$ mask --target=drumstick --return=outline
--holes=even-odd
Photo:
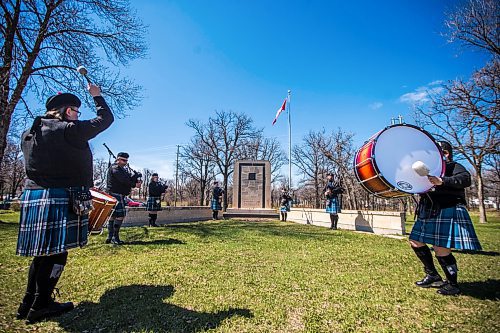
[[[91,82],[88,76],[88,72],[86,68],[83,66],[78,66],[76,69],[79,74],[83,75],[85,79],[86,79],[89,84],[91,84]]]
[[[412,169],[420,176],[425,177],[429,175],[430,170],[426,164],[424,162],[420,161],[417,161],[412,164]]]

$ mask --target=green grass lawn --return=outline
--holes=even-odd
[[[456,253],[463,295],[454,298],[437,295],[435,289],[426,290],[414,287],[414,281],[422,277],[421,266],[408,246],[407,241],[348,231],[331,231],[325,228],[273,221],[257,222],[225,221],[186,223],[157,228],[125,228],[122,238],[129,244],[119,247],[104,244],[104,235],[91,237],[89,247],[70,251],[69,261],[58,286],[61,293],[59,300],[76,302],[75,310],[51,321],[28,326],[13,317],[23,293],[30,259],[15,256],[18,214],[2,213],[0,221],[0,331],[13,332],[276,332],[500,332],[500,218],[491,217],[487,225],[475,225],[485,252],[476,254]]]

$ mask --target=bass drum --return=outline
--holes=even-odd
[[[434,187],[426,177],[418,175],[412,168],[413,163],[421,160],[429,169],[429,175],[440,177],[444,175],[445,163],[441,149],[432,136],[426,131],[416,126],[405,124],[398,124],[387,127],[370,138],[356,153],[354,163],[355,174],[359,183],[369,192],[379,197],[388,198],[402,197],[407,195],[425,193]]]

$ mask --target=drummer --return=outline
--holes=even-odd
[[[417,211],[417,218],[409,238],[411,247],[424,266],[425,277],[421,280],[416,282],[417,286],[424,288],[434,287],[439,288],[437,292],[442,295],[456,295],[460,293],[458,282],[458,269],[456,260],[450,249],[481,250],[481,246],[477,237],[470,217],[466,208],[465,188],[471,186],[471,174],[460,164],[453,161],[453,153],[451,143],[441,140],[440,145],[446,159],[446,169],[443,177],[427,176],[430,182],[435,186],[435,190],[421,195]],[[430,249],[426,244],[432,244],[435,255],[446,277],[446,281],[443,281],[434,264]]]
[[[89,84],[88,89],[97,108],[97,117],[90,120],[79,120],[81,102],[78,97],[70,93],[58,94],[47,98],[45,115],[36,117],[30,129],[23,133],[21,143],[28,178],[21,199],[20,223],[17,250],[17,255],[34,257],[29,268],[26,291],[16,315],[17,319],[27,319],[27,323],[34,323],[74,309],[73,302],[61,303],[55,302],[52,295],[66,264],[69,249],[86,245],[88,230],[88,211],[90,207],[90,194],[88,190],[93,184],[93,160],[88,141],[109,127],[114,118],[97,85]]]

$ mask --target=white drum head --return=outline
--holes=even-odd
[[[89,190],[92,196],[93,197],[95,198],[104,200],[109,201],[116,202],[117,200],[113,197],[107,194],[90,189],[91,190]]]
[[[376,141],[374,155],[376,165],[378,168],[382,177],[394,187],[404,192],[414,194],[428,192],[433,186],[426,176],[420,176],[412,169],[412,165],[418,161],[423,162],[430,170],[429,175],[438,177],[442,176],[443,168],[443,161],[441,153],[435,142],[427,135],[417,128],[405,125],[397,125],[389,128],[382,132]]]

